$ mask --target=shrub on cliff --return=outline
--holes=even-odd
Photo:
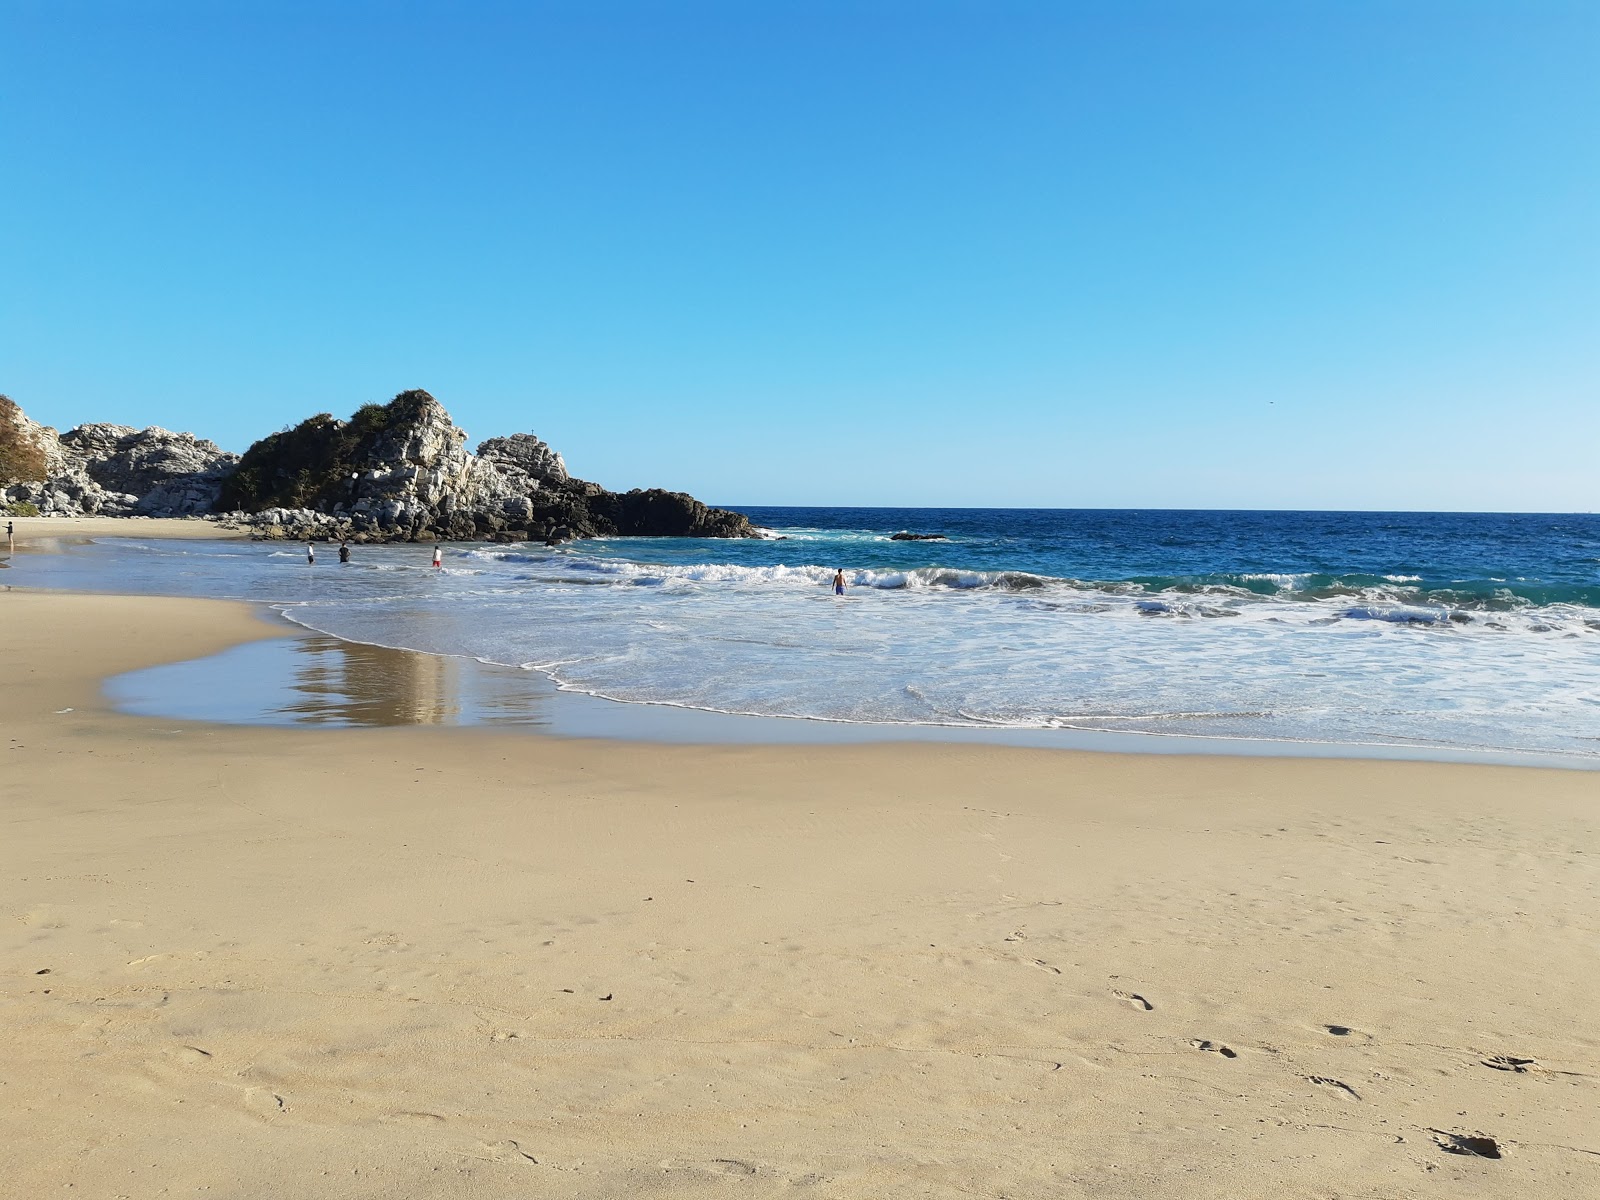
[[[21,409],[8,396],[0,395],[0,484],[16,482],[35,482],[45,480],[47,472],[47,462],[45,450],[27,431]]]
[[[219,508],[253,510],[271,507],[314,507],[315,495],[339,467],[340,433],[345,423],[324,412],[254,443],[243,455],[236,471],[223,485]]]
[[[351,499],[350,475],[366,466],[364,451],[381,433],[417,422],[430,398],[422,391],[403,392],[387,404],[370,403],[360,407],[347,422],[324,412],[258,441],[246,451],[233,475],[224,483],[218,509],[256,511],[267,508],[318,508]]]

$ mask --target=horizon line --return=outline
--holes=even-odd
[[[735,511],[752,508],[781,509],[854,509],[866,511],[1049,512],[1233,513],[1332,514],[1348,514],[1502,516],[1595,516],[1600,510],[1509,509],[1505,510],[1370,508],[1327,508],[1156,506],[1143,507],[1078,505],[1072,506],[1028,505],[936,505],[918,504],[896,505],[872,504],[786,504],[764,503],[729,504],[707,502],[710,506]]]

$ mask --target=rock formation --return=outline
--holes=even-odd
[[[477,449],[478,457],[489,460],[504,470],[519,469],[530,478],[539,482],[566,483],[569,477],[565,463],[560,454],[532,434],[517,433],[506,437],[494,437],[480,443]]]
[[[408,391],[385,405],[365,405],[346,423],[324,414],[252,445],[225,486],[219,507],[235,509],[232,517],[268,537],[347,537],[353,540],[564,540],[575,537],[620,535],[746,537],[756,533],[743,515],[707,507],[686,494],[651,490],[617,494],[569,475],[561,456],[534,435],[523,433],[483,441],[476,456],[465,451],[466,437],[435,398],[424,391]]]
[[[324,413],[251,445],[224,487],[219,506],[241,515],[268,514],[265,526],[289,536],[312,534],[331,524],[342,535],[389,538],[431,536],[469,539],[494,529],[475,520],[475,514],[493,514],[517,489],[493,464],[470,455],[465,448],[466,436],[431,395],[420,391],[403,393],[387,405],[366,404],[347,422]]]
[[[14,406],[13,426],[43,452],[43,472],[26,479],[15,468],[0,476],[0,501],[8,505],[33,505],[42,515],[181,516],[210,513],[224,480],[232,473],[239,456],[223,451],[212,442],[154,427],[143,429],[107,424],[81,425],[60,436],[53,428],[32,422]]]
[[[82,425],[62,436],[0,406],[0,447],[22,447],[0,462],[36,463],[32,478],[0,479],[0,503],[31,504],[49,515],[214,515],[267,538],[347,538],[357,541],[442,539],[558,541],[590,535],[757,537],[744,515],[707,507],[689,495],[652,489],[619,494],[570,476],[561,455],[529,432],[486,439],[474,455],[466,449],[467,436],[432,395],[419,390],[402,393],[385,405],[365,404],[347,422],[324,413],[254,443],[241,458],[189,434],[102,424]]]

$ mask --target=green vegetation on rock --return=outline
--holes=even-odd
[[[35,482],[44,480],[47,472],[47,460],[44,448],[28,434],[21,408],[7,396],[0,394],[0,484],[19,482]]]
[[[431,398],[425,391],[407,391],[385,404],[363,404],[346,422],[324,412],[256,442],[244,454],[235,472],[223,485],[218,509],[257,511],[267,508],[312,509],[328,507],[350,498],[350,475],[370,465],[374,444],[384,433],[407,426],[419,420]]]

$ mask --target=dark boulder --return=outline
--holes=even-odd
[[[687,494],[656,489],[635,489],[622,496],[623,519],[619,524],[619,532],[636,536],[682,536],[707,538],[752,537],[755,532],[747,517],[740,513],[709,507]]]

